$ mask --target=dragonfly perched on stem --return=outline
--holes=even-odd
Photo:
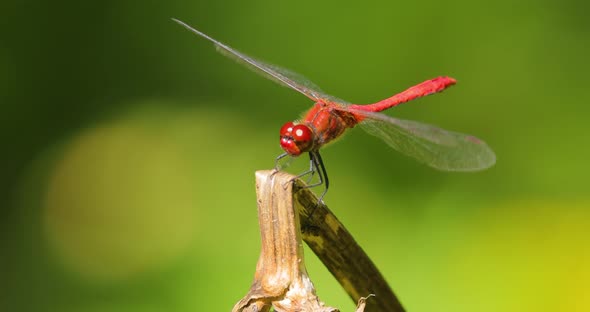
[[[285,152],[276,158],[276,169],[279,160],[287,156],[295,157],[305,153],[309,153],[310,169],[298,176],[318,174],[319,182],[309,186],[325,185],[325,189],[319,198],[320,202],[329,188],[329,179],[319,151],[325,145],[343,135],[348,128],[353,128],[358,124],[369,133],[380,138],[392,148],[434,168],[446,171],[476,171],[485,169],[494,165],[496,158],[494,153],[485,142],[473,136],[444,130],[434,126],[412,121],[398,119],[379,113],[379,112],[418,98],[442,91],[456,83],[455,79],[443,76],[427,80],[393,96],[373,104],[360,105],[352,104],[327,94],[314,84],[302,76],[289,70],[265,63],[242,53],[218,41],[177,19],[172,19],[194,33],[212,42],[219,52],[241,63],[268,78],[282,85],[298,91],[316,103],[306,112],[301,120],[285,123],[280,130],[280,145]]]

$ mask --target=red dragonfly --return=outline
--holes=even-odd
[[[477,171],[491,167],[495,162],[495,154],[483,141],[473,136],[444,130],[434,126],[412,121],[397,119],[377,112],[379,112],[417,98],[439,92],[456,83],[455,79],[448,77],[440,77],[425,81],[391,97],[373,104],[361,105],[350,104],[325,93],[313,83],[297,73],[265,63],[246,55],[214,39],[181,21],[172,19],[194,33],[212,42],[219,52],[241,63],[268,78],[282,85],[298,91],[315,102],[314,106],[300,120],[284,124],[280,130],[280,144],[285,152],[277,157],[277,162],[286,155],[295,157],[307,152],[310,158],[310,169],[301,175],[318,173],[319,181],[311,187],[325,183],[325,189],[320,197],[320,201],[328,190],[329,182],[325,167],[319,152],[320,148],[339,137],[349,128],[353,128],[358,124],[369,133],[380,138],[394,149],[434,168],[446,171]]]

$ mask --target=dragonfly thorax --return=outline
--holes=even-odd
[[[313,131],[307,126],[303,124],[295,124],[292,122],[287,122],[281,127],[280,132],[280,144],[283,149],[289,154],[293,156],[297,156],[305,152],[309,152],[313,147]]]

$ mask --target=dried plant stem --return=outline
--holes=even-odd
[[[303,255],[301,230],[303,230],[303,238],[354,300],[358,301],[357,312],[368,311],[388,311],[397,312],[403,309],[391,290],[370,260],[336,218],[324,205],[317,206],[317,197],[299,181],[292,182],[295,177],[284,172],[258,171],[256,175],[256,187],[262,246],[253,284],[247,295],[236,304],[232,311],[270,311],[271,307],[278,311],[293,312],[298,311],[331,312],[339,309],[325,306],[315,294],[315,290],[306,270]],[[377,296],[366,301],[368,294],[374,294]],[[300,214],[304,219],[303,225],[300,224]]]

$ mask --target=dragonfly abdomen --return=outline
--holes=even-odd
[[[443,76],[425,81],[391,97],[373,104],[365,105],[351,105],[350,107],[354,109],[372,112],[380,112],[387,109],[412,100],[435,93],[440,92],[456,83],[456,80],[450,77]]]

